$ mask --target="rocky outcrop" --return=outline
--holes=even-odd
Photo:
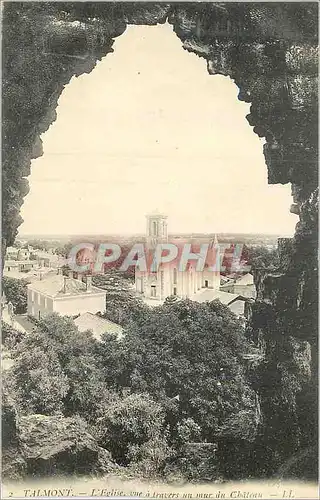
[[[93,472],[97,473],[108,472],[114,467],[109,453],[98,446],[95,440],[88,431],[85,423],[81,419],[67,418],[57,416],[29,415],[19,419],[18,429],[20,448],[27,465],[27,473],[33,475],[52,475],[60,472],[65,474],[70,473],[83,474]]]
[[[60,416],[49,416],[34,414],[18,417],[13,405],[5,404],[3,408],[3,435],[4,439],[2,444],[3,458],[3,476],[11,480],[30,475],[34,476],[53,475],[59,473],[66,474],[70,473],[83,474],[93,473],[97,474],[109,472],[115,468],[108,451],[98,446],[96,441],[88,431],[85,422],[78,418],[67,418]]]
[[[20,449],[17,427],[17,422],[18,416],[14,404],[6,390],[4,390],[2,397],[2,442],[2,472],[3,476],[12,479],[10,480],[17,479],[25,474],[26,470],[26,463]]]

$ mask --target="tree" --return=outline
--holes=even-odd
[[[149,311],[127,327],[123,340],[117,344],[106,338],[98,347],[104,367],[106,380],[112,387],[127,387],[136,392],[148,392],[155,400],[160,401],[166,410],[166,419],[170,426],[173,440],[176,433],[176,427],[182,420],[190,418],[201,428],[201,440],[213,441],[224,439],[221,431],[227,420],[244,410],[254,413],[256,407],[255,396],[246,379],[244,362],[241,356],[249,350],[241,324],[234,314],[218,301],[201,304],[189,300],[167,303]]]
[[[33,334],[25,337],[16,348],[14,367],[12,371],[19,406],[25,412],[43,413],[49,415],[61,411],[67,416],[75,414],[79,414],[88,420],[95,419],[95,408],[103,396],[104,383],[98,366],[94,356],[95,340],[90,332],[79,332],[72,319],[67,317],[61,317],[56,314],[52,314],[37,322],[37,327]]]
[[[71,250],[73,246],[73,243],[70,242],[58,247],[54,250],[56,254],[66,258],[68,257]]]
[[[37,239],[33,239],[29,241],[27,245],[39,250],[45,251],[49,249],[50,248],[50,244],[48,241],[44,240]]]
[[[4,276],[2,279],[2,288],[8,302],[12,302],[15,314],[22,314],[26,313],[27,309],[27,285],[30,283],[26,280],[22,279],[18,279]]]
[[[18,355],[12,369],[12,376],[14,381],[15,391],[15,398],[22,413],[28,414],[33,413],[49,415],[59,413],[63,411],[63,400],[67,395],[69,388],[68,379],[62,370],[57,357],[53,350],[45,352],[41,347],[32,346],[32,350],[24,350],[26,341],[21,343],[18,349]]]
[[[257,247],[253,247],[247,246],[247,261],[248,265],[252,267],[253,269],[257,268],[272,269],[277,269],[279,266],[279,257],[277,249],[270,249],[262,245]]]
[[[19,343],[21,342],[25,335],[24,333],[18,330],[14,329],[14,328],[3,321],[1,321],[1,337],[2,345],[9,350],[13,348]]]
[[[222,264],[224,270],[222,274],[228,274],[232,273],[239,276],[243,273],[243,269],[247,268],[248,270],[257,268],[276,269],[279,265],[279,258],[277,249],[270,249],[266,246],[262,245],[258,246],[252,246],[244,244],[241,249],[241,255],[237,255],[236,245],[232,244],[224,253]]]
[[[136,297],[130,285],[131,285],[130,280],[129,280],[116,270],[109,270],[106,274],[93,276],[93,284],[102,289],[106,290],[106,311],[104,315],[107,319],[123,326],[125,326],[148,310],[148,308],[140,298]]]

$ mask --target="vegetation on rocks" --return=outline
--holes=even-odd
[[[80,333],[71,319],[53,314],[38,322],[34,332],[22,338],[12,351],[14,366],[5,373],[5,386],[16,418],[11,422],[17,441],[14,457],[20,457],[24,464],[20,474],[50,474],[57,470],[102,472],[112,467],[122,467],[136,475],[164,477],[172,474],[193,480],[218,479],[226,468],[233,474],[234,457],[227,467],[220,451],[231,438],[239,444],[254,440],[258,424],[255,393],[248,382],[242,355],[251,349],[244,336],[242,325],[232,313],[218,302],[200,304],[190,301],[169,301],[154,309],[144,308],[128,323],[122,341],[116,340],[114,336],[106,334],[100,343],[88,332]]]

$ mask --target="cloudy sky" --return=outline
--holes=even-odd
[[[73,78],[60,97],[57,112],[57,120],[43,136],[44,155],[32,163],[29,193],[22,208],[22,216],[25,221],[20,228],[20,234],[61,234],[128,233],[145,232],[145,213],[156,210],[163,211],[169,215],[169,232],[247,232],[292,234],[298,218],[289,212],[291,200],[290,185],[267,186],[267,172],[262,151],[263,141],[254,134],[245,117],[249,112],[249,105],[237,100],[238,89],[231,79],[221,76],[208,76],[205,60],[183,50],[180,42],[168,24],[155,27],[130,26],[122,36],[116,39],[114,46],[115,52],[104,58],[89,75]]]

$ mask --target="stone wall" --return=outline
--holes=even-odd
[[[114,38],[122,34],[128,24],[157,24],[169,20],[182,43],[183,48],[206,59],[209,73],[230,76],[239,87],[239,99],[252,103],[247,118],[255,133],[267,140],[264,149],[269,184],[292,182],[293,204],[292,209],[300,218],[293,241],[282,253],[281,268],[277,273],[264,272],[257,275],[258,297],[253,306],[251,332],[255,339],[263,338],[264,362],[257,377],[262,410],[265,414],[265,439],[260,456],[262,463],[271,452],[272,458],[269,473],[295,450],[308,447],[316,435],[317,339],[317,179],[317,80],[318,6],[317,2],[285,3],[174,3],[170,4],[108,3],[51,3],[15,2],[4,4],[3,13],[3,246],[12,245],[21,221],[19,211],[28,187],[31,160],[42,155],[41,135],[55,119],[58,98],[72,76],[90,72],[100,59],[112,50]],[[276,411],[267,411],[270,406]]]

